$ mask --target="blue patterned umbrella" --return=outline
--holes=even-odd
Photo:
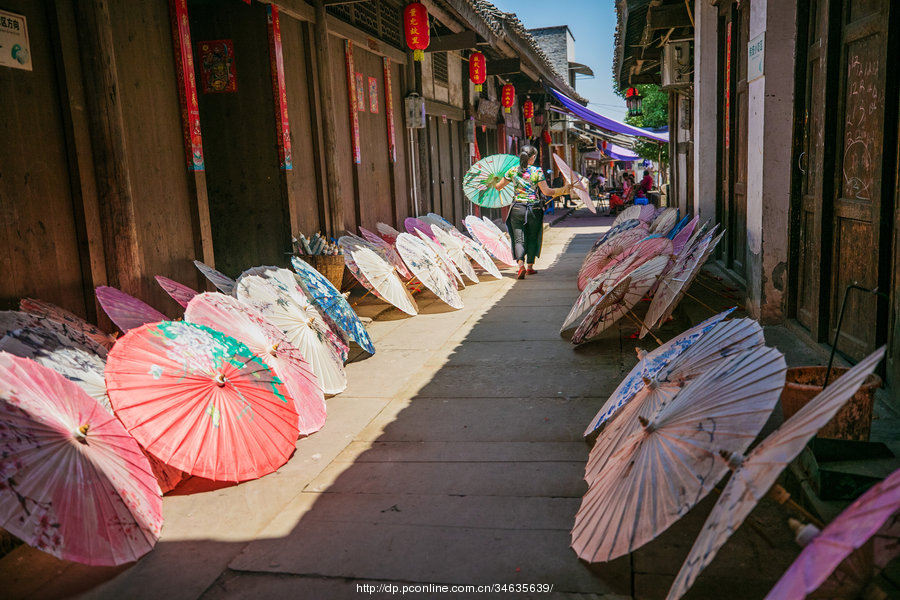
[[[345,298],[325,277],[304,261],[296,257],[292,257],[291,263],[311,301],[323,311],[356,342],[365,350],[371,354],[375,354],[375,348],[364,326],[359,319],[357,315]]]

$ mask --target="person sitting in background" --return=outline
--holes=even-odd
[[[639,185],[643,193],[641,195],[645,197],[649,191],[653,188],[653,179],[650,174],[649,170],[644,170],[642,179]]]

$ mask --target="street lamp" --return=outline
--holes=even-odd
[[[631,87],[626,90],[625,99],[629,117],[633,117],[642,116],[642,97],[636,87]]]

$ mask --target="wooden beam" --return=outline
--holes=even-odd
[[[513,74],[522,72],[521,60],[518,58],[511,58],[501,60],[487,61],[486,68],[487,75],[496,75]]]
[[[369,0],[323,0],[324,5],[327,6],[335,5],[350,4],[367,1]]]
[[[648,8],[647,15],[647,29],[652,30],[686,27],[692,27],[691,17],[683,3],[674,5],[652,6]]]
[[[474,31],[471,30],[432,38],[426,52],[441,52],[474,48],[477,44],[477,35]]]

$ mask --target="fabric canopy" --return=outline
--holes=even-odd
[[[596,150],[589,153],[583,157],[587,159],[600,160],[604,158],[625,161],[634,161],[640,159],[640,157],[632,151],[614,144],[608,144],[606,150]]]
[[[642,137],[659,142],[669,142],[668,133],[656,133],[620,122],[590,110],[550,86],[551,92],[567,111],[579,118],[600,128],[613,132]]]

